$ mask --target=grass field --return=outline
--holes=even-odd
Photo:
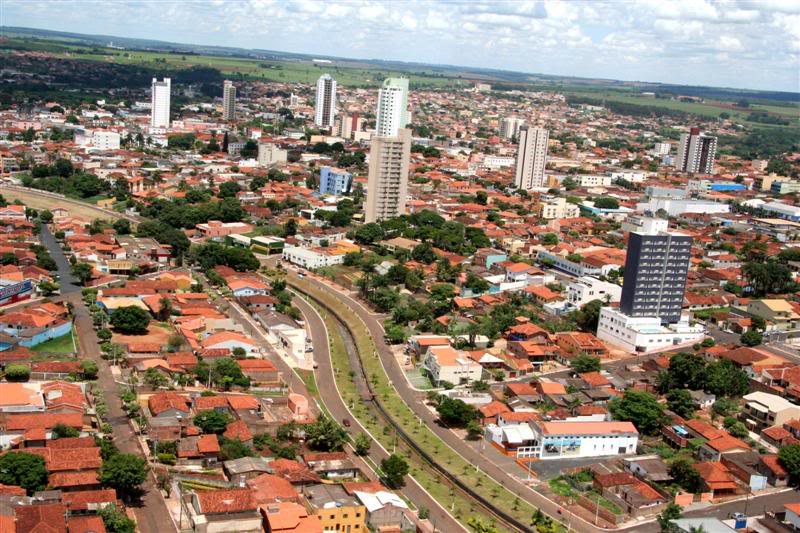
[[[19,200],[25,204],[25,206],[37,210],[52,209],[56,207],[60,207],[67,210],[71,216],[81,218],[89,221],[99,218],[105,219],[122,218],[119,216],[114,216],[98,211],[88,205],[83,205],[78,201],[65,201],[62,199],[51,198],[24,191],[2,188],[0,194],[9,201]]]
[[[32,351],[46,353],[72,353],[76,352],[75,343],[78,340],[73,338],[74,327],[69,333],[37,345],[31,348]]]

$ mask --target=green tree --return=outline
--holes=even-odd
[[[601,300],[596,299],[587,303],[579,310],[575,312],[575,322],[581,330],[593,333],[597,331],[599,320],[600,311],[604,304]]]
[[[336,451],[342,449],[347,440],[347,433],[336,421],[322,414],[316,421],[306,427],[306,441],[312,449],[323,451]]]
[[[784,446],[779,450],[778,459],[781,465],[785,468],[789,475],[793,485],[800,483],[800,444],[789,444],[791,445]]]
[[[672,476],[675,483],[685,490],[691,493],[697,493],[702,491],[703,485],[703,478],[688,459],[678,459],[672,463],[669,469],[669,474]]]
[[[597,357],[590,356],[586,354],[581,354],[571,359],[570,366],[576,373],[598,372],[601,368],[600,359]]]
[[[5,369],[5,376],[6,380],[13,382],[18,382],[27,381],[30,377],[30,367],[26,365],[22,364],[9,364]]]
[[[80,362],[81,370],[81,375],[84,380],[93,380],[97,378],[98,372],[98,367],[97,363],[93,360],[89,359],[85,359]]]
[[[721,359],[708,365],[706,372],[706,381],[705,390],[710,393],[718,397],[728,396],[729,397],[739,397],[750,391],[750,381],[748,376],[745,371],[739,368],[730,359]]]
[[[682,418],[691,418],[695,410],[694,404],[690,392],[686,389],[671,389],[667,395],[667,404],[669,409]]]
[[[396,489],[401,489],[404,485],[404,477],[409,473],[409,466],[403,457],[396,454],[392,454],[381,462],[381,470],[383,471],[386,484],[389,488]]]
[[[671,357],[668,369],[669,379],[667,383],[661,384],[662,388],[660,392],[665,393],[672,388],[687,388],[691,390],[699,390],[704,388],[706,381],[707,372],[706,363],[702,356],[694,353],[681,352]]]
[[[143,379],[144,383],[148,386],[153,389],[157,389],[168,385],[169,381],[158,369],[154,368],[150,368],[145,371]]]
[[[558,244],[559,240],[558,236],[554,233],[546,233],[540,236],[540,240],[543,245],[554,245]]]
[[[479,417],[479,413],[476,408],[458,399],[453,399],[446,396],[440,396],[436,405],[436,409],[440,419],[448,426],[465,427],[470,421],[475,420]]]
[[[364,456],[368,455],[371,445],[371,439],[367,435],[363,433],[359,433],[354,440],[354,447],[356,454],[360,456]]]
[[[112,226],[115,232],[119,235],[129,235],[131,232],[131,226],[130,222],[126,219],[119,219],[114,222]]]
[[[223,437],[219,437],[220,443],[220,459],[224,461],[238,459],[245,457],[250,457],[255,455],[252,449],[240,440],[238,439],[231,439]]]
[[[52,439],[69,438],[74,438],[80,436],[80,431],[74,427],[68,426],[62,423],[57,423],[52,429]]]
[[[117,308],[112,314],[110,320],[110,324],[119,332],[126,335],[137,334],[146,334],[150,320],[150,313],[139,307],[131,306]]]
[[[206,434],[220,434],[224,432],[227,426],[231,421],[230,416],[225,413],[210,409],[199,413],[194,417],[193,424],[202,430]]]
[[[657,434],[664,422],[663,405],[659,403],[655,396],[644,391],[627,390],[622,397],[614,399],[609,405],[609,409],[615,419],[632,422],[641,434],[652,435]]]
[[[610,197],[600,197],[595,200],[594,207],[601,209],[619,209],[619,202],[617,199]]]
[[[360,244],[369,245],[384,238],[384,231],[381,225],[376,223],[369,223],[359,226],[356,230],[354,236],[355,241]]]
[[[72,273],[78,280],[82,285],[86,285],[88,281],[92,280],[93,274],[93,267],[87,263],[83,263],[79,262],[72,266]]]
[[[679,529],[671,522],[674,520],[680,519],[682,515],[680,507],[674,503],[669,503],[656,518],[659,525],[661,533],[676,533]]]
[[[113,504],[102,507],[98,510],[98,514],[102,519],[107,533],[135,533],[135,522],[127,516],[123,510]]]
[[[147,476],[147,466],[144,459],[132,454],[127,454],[119,453],[112,456],[107,460],[103,461],[100,471],[99,480],[103,485],[111,487],[115,489],[123,496],[131,496],[138,493]]]
[[[25,489],[30,496],[37,491],[43,490],[47,486],[48,475],[44,459],[40,456],[22,452],[15,452],[13,451],[0,455],[0,483],[7,485],[19,486]]]
[[[740,339],[740,343],[746,346],[752,347],[760,345],[763,341],[763,337],[762,333],[754,329],[750,329],[742,334],[741,334]]]

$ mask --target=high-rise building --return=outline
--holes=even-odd
[[[514,116],[506,117],[501,120],[500,129],[501,138],[508,139],[518,136],[520,127],[524,125],[524,119]]]
[[[365,121],[358,113],[342,115],[338,124],[338,136],[346,139],[350,139],[355,131],[361,131],[363,125]]]
[[[691,253],[692,236],[660,231],[658,232],[631,232],[629,236],[624,273],[624,281],[620,306],[620,311],[631,317],[658,316],[663,324],[673,324],[680,320]]]
[[[323,166],[320,170],[320,182],[319,189],[320,193],[338,196],[347,193],[351,186],[352,178],[352,174],[342,169],[328,166]]]
[[[396,136],[390,137],[373,136],[371,140],[365,216],[366,222],[374,222],[404,214],[406,203],[411,142],[411,131],[405,128],[399,130]]]
[[[717,137],[707,135],[695,127],[690,129],[690,133],[681,135],[677,155],[675,162],[676,169],[683,172],[711,174],[713,172],[714,158],[716,153],[717,143]]]
[[[518,150],[516,161],[515,179],[514,183],[517,188],[528,190],[545,187],[545,173],[549,133],[547,129],[537,127],[521,126],[519,130]]]
[[[380,137],[393,137],[397,136],[399,131],[407,126],[409,122],[408,107],[408,78],[387,78],[384,82],[379,92],[377,110],[376,135]]]
[[[150,126],[154,128],[169,128],[170,122],[171,78],[165,78],[160,82],[153,78],[151,89],[151,115]]]
[[[223,88],[223,107],[222,111],[223,115],[223,120],[227,121],[231,121],[235,120],[236,92],[236,88],[231,80],[225,80]]]
[[[337,81],[327,74],[323,74],[317,81],[317,90],[315,104],[315,125],[324,128],[328,128],[333,126],[336,112],[336,93]]]

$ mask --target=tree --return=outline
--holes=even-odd
[[[685,490],[691,493],[697,493],[701,491],[703,487],[703,480],[700,474],[693,466],[689,460],[685,459],[678,459],[670,466],[669,473],[677,484]]]
[[[387,486],[393,489],[401,489],[404,485],[404,478],[409,472],[409,465],[402,457],[396,454],[392,454],[381,462],[381,469],[384,474],[384,478]]]
[[[624,393],[623,397],[614,399],[609,405],[609,409],[615,419],[632,422],[641,434],[654,435],[660,430],[664,420],[663,408],[654,395],[644,391],[629,390]]]
[[[327,416],[322,415],[313,423],[306,427],[306,441],[311,448],[322,451],[336,451],[342,449],[347,440],[347,433],[337,422]]]
[[[600,197],[595,200],[594,205],[596,208],[603,209],[619,209],[619,203],[617,199],[610,197]]]
[[[682,517],[680,506],[674,503],[669,503],[656,518],[662,533],[674,533],[678,531],[678,528],[671,522]]]
[[[253,450],[239,439],[231,439],[223,437],[219,437],[220,443],[220,459],[224,461],[237,459],[254,456]]]
[[[371,445],[371,439],[367,435],[363,433],[359,433],[355,438],[354,443],[355,453],[360,456],[364,456],[368,455]]]
[[[79,280],[82,285],[86,285],[86,283],[92,279],[93,275],[93,269],[91,265],[87,263],[82,263],[80,262],[73,265],[71,270],[73,275]]]
[[[100,471],[99,480],[103,485],[113,487],[123,496],[130,496],[138,493],[142,484],[146,480],[147,472],[147,466],[144,459],[132,454],[127,454],[119,453],[112,456],[107,460],[103,461]]]
[[[131,232],[131,226],[130,222],[126,219],[119,219],[114,222],[112,226],[115,232],[119,235],[129,235]]]
[[[198,427],[206,434],[220,434],[224,432],[227,426],[231,421],[230,415],[212,409],[210,410],[203,411],[195,416],[193,421],[194,425]]]
[[[779,462],[787,471],[793,484],[796,485],[800,482],[800,444],[789,444],[791,445],[784,446],[779,450],[778,457]]]
[[[559,240],[558,236],[554,233],[545,233],[540,237],[540,241],[541,241],[543,245],[554,245],[558,244]]]
[[[145,371],[143,379],[144,383],[152,389],[156,389],[167,386],[169,382],[167,378],[156,368],[150,368]]]
[[[297,222],[294,218],[290,218],[284,225],[283,230],[285,236],[292,236],[296,235],[297,231]]]
[[[579,328],[585,331],[594,333],[597,329],[599,321],[600,310],[604,304],[598,298],[587,303],[579,310],[575,314],[575,321]]]
[[[110,323],[118,332],[129,335],[134,334],[146,334],[150,320],[150,314],[140,307],[132,306],[127,306],[116,309],[111,316]]]
[[[44,296],[50,296],[60,289],[60,285],[58,283],[54,283],[49,281],[43,281],[38,284],[38,289],[42,292]]]
[[[682,418],[691,418],[695,410],[694,403],[690,393],[687,389],[671,389],[667,395],[667,405],[670,410]]]
[[[747,346],[752,347],[760,345],[763,341],[763,337],[762,333],[754,329],[749,329],[740,336],[740,341],[743,345]]]
[[[465,427],[470,421],[475,420],[479,417],[479,413],[476,408],[458,399],[453,399],[446,396],[441,396],[438,401],[436,408],[439,417],[445,425],[460,427]]]
[[[27,381],[30,377],[30,369],[27,365],[21,364],[10,364],[5,369],[5,376],[6,380],[13,382],[18,382]]]
[[[579,184],[578,183],[573,177],[569,176],[566,176],[562,182],[562,186],[568,191],[574,190],[574,189],[578,188]]]
[[[477,440],[483,434],[483,430],[480,424],[477,420],[472,420],[466,425],[468,439],[473,440]]]
[[[80,436],[80,432],[76,428],[66,425],[62,423],[58,423],[53,427],[52,432],[52,439],[69,438],[74,438]]]
[[[30,496],[37,491],[43,490],[47,486],[48,474],[44,459],[40,456],[22,452],[12,452],[14,451],[0,455],[0,483],[7,485],[19,486],[25,489]]]
[[[411,254],[412,259],[419,262],[427,264],[433,263],[436,259],[436,254],[434,253],[433,246],[429,243],[422,243],[413,247]]]
[[[475,294],[480,294],[485,292],[489,290],[489,283],[484,279],[478,276],[471,272],[469,272],[464,286],[469,289]]]
[[[98,371],[98,367],[97,363],[93,360],[89,359],[85,359],[81,361],[81,372],[83,380],[93,380],[97,378]]]
[[[119,508],[114,503],[100,508],[97,512],[102,519],[107,533],[135,533],[135,522],[131,519]]]
[[[354,236],[355,241],[361,244],[369,245],[384,238],[384,231],[381,225],[376,223],[368,223],[360,226],[356,229]]]
[[[704,388],[706,380],[706,363],[702,356],[697,354],[685,352],[680,352],[672,357],[669,362],[668,372],[669,376],[668,383],[663,384],[663,388],[659,390],[663,393],[672,388],[687,388],[691,390],[699,390]]]
[[[570,360],[570,365],[573,370],[578,373],[596,372],[601,369],[600,359],[597,357],[590,356],[586,354],[581,354]]]
[[[733,397],[739,397],[750,391],[750,380],[746,372],[738,367],[729,359],[722,359],[710,364],[706,370],[706,379],[705,390],[719,398],[724,396]]]

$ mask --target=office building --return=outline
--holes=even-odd
[[[404,214],[406,203],[411,142],[411,131],[407,129],[400,129],[394,137],[373,136],[371,140],[365,218],[366,222],[374,222]]]
[[[263,167],[279,164],[286,163],[288,154],[287,150],[283,150],[276,145],[271,143],[259,143],[258,148],[258,153],[257,157],[258,165]]]
[[[323,74],[317,81],[317,90],[315,104],[315,125],[322,128],[331,128],[334,123],[334,119],[336,112],[336,93],[337,81],[327,74]]]
[[[630,232],[624,269],[625,275],[619,309],[605,307],[601,309],[597,337],[604,341],[621,347],[631,352],[646,353],[688,345],[702,341],[706,332],[702,326],[690,324],[687,316],[681,314],[690,259],[692,240],[690,236],[662,231]]]
[[[691,252],[692,236],[666,232],[650,233],[631,232],[629,236],[625,267],[625,279],[620,304],[620,310],[630,316],[658,316],[663,324],[675,323],[680,319]]]
[[[521,126],[519,130],[518,151],[516,161],[515,179],[514,183],[517,188],[528,190],[545,187],[545,172],[549,133],[547,129],[535,127]]]
[[[524,124],[524,119],[513,116],[503,118],[500,125],[500,136],[505,139],[511,139],[518,136],[519,130]]]
[[[704,173],[708,174],[713,173],[714,158],[716,153],[717,143],[717,138],[701,132],[699,128],[691,128],[690,133],[681,135],[678,147],[678,152],[675,162],[676,170],[691,173]]]
[[[171,78],[165,78],[159,82],[157,78],[153,78],[151,89],[151,115],[150,126],[153,128],[169,128],[170,122]]]
[[[409,122],[408,107],[408,78],[387,78],[384,82],[379,92],[377,110],[376,135],[380,137],[396,137],[401,129],[405,128]]]
[[[224,121],[231,121],[235,120],[236,90],[236,88],[231,81],[225,79],[223,89],[223,107],[222,112]]]
[[[323,166],[320,170],[320,182],[319,189],[320,193],[337,196],[348,193],[350,189],[352,180],[352,174],[342,169],[328,166]]]

